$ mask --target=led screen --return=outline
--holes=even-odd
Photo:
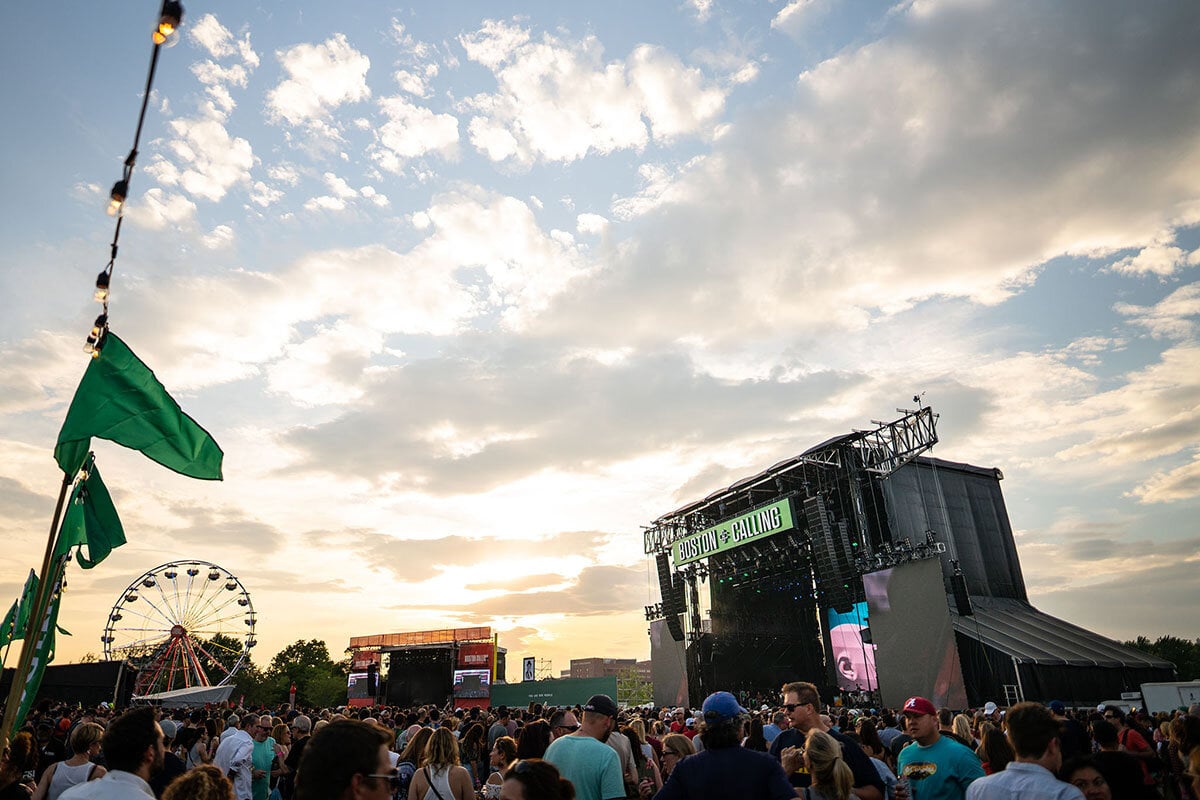
[[[871,640],[868,627],[868,607],[866,602],[858,602],[850,612],[840,613],[831,608],[827,610],[827,618],[832,660],[838,688],[849,691],[872,691],[878,687],[876,670],[875,645],[867,642]]]
[[[348,679],[347,696],[351,699],[357,699],[366,698],[371,696],[368,690],[368,672],[354,672],[349,674]]]
[[[968,704],[939,560],[933,558],[909,563],[863,576],[880,691],[884,706],[899,708],[909,696],[918,695],[930,699],[935,706],[962,709]]]
[[[489,698],[490,671],[486,669],[455,669],[453,675],[453,693],[455,697],[464,698]]]

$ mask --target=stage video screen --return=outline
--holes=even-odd
[[[868,624],[869,612],[867,602],[858,602],[850,612],[840,613],[831,608],[826,611],[832,659],[838,688],[847,691],[872,691],[878,688],[875,649]]]
[[[908,697],[918,695],[930,699],[935,706],[961,709],[966,707],[967,699],[939,560],[927,559],[864,575],[863,580],[869,614],[871,637],[876,647],[875,658],[880,692],[884,706],[900,707]]]
[[[368,686],[368,672],[354,672],[349,674],[348,678],[347,695],[349,699],[359,699],[371,697]]]
[[[490,671],[486,669],[468,669],[466,670],[455,670],[453,674],[453,696],[459,698],[488,698],[490,694]]]

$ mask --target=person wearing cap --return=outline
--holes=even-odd
[[[856,741],[845,734],[826,727],[822,722],[820,713],[821,703],[819,693],[815,685],[807,682],[793,682],[783,686],[781,691],[783,703],[790,725],[775,738],[769,751],[771,756],[782,763],[792,786],[801,789],[812,785],[811,775],[800,757],[809,730],[823,730],[841,744],[844,760],[853,773],[853,793],[860,800],[881,800],[884,796],[884,784],[872,762]],[[791,756],[784,762],[785,755]]]
[[[159,724],[163,732],[165,750],[161,767],[150,782],[152,789],[157,797],[161,797],[168,784],[180,775],[187,771],[186,763],[174,753],[173,746],[178,730],[178,725],[175,721],[168,719],[162,719]]]
[[[1065,704],[1057,700],[1053,700],[1048,705],[1049,710],[1060,727],[1060,741],[1064,763],[1088,755],[1091,751],[1091,742],[1086,730],[1079,721],[1066,715],[1066,709]]]
[[[972,782],[966,790],[966,800],[1083,800],[1083,793],[1075,786],[1057,779],[1056,774],[1062,767],[1063,762],[1059,733],[1059,724],[1048,708],[1034,702],[1022,702],[1013,706],[1006,714],[1008,737],[1017,756],[1004,770]]]
[[[615,750],[604,743],[614,728],[618,711],[616,703],[609,697],[601,694],[592,696],[582,708],[582,722],[580,728],[572,734],[554,738],[543,758],[554,765],[562,776],[574,784],[577,800],[610,800],[627,797],[618,755]]]
[[[680,761],[671,772],[661,790],[653,796],[655,800],[699,800],[742,797],[769,800],[782,800],[795,797],[796,793],[782,767],[766,754],[741,747],[746,711],[729,692],[715,692],[704,701],[701,711],[701,732],[705,745],[704,751]],[[639,788],[642,797],[649,797],[652,784],[644,780]]]
[[[970,784],[985,775],[980,759],[972,750],[940,733],[936,708],[930,700],[922,697],[910,697],[903,706],[908,732],[915,740],[902,750],[897,759],[897,776],[907,779],[909,799],[917,800],[963,800]],[[898,800],[908,800],[897,787]]]
[[[992,701],[987,701],[984,706],[983,710],[985,719],[995,724],[999,724],[1000,714],[999,709],[996,703]]]

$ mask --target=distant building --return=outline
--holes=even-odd
[[[615,676],[631,669],[637,669],[641,672],[637,659],[585,658],[583,659],[571,659],[569,674],[564,677],[579,678],[595,678]],[[647,666],[647,676],[649,662],[645,662]]]

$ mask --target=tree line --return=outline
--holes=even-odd
[[[1164,635],[1153,641],[1144,636],[1138,636],[1135,640],[1123,642],[1127,646],[1175,664],[1179,680],[1184,681],[1200,680],[1200,639],[1189,640],[1174,636]]]

